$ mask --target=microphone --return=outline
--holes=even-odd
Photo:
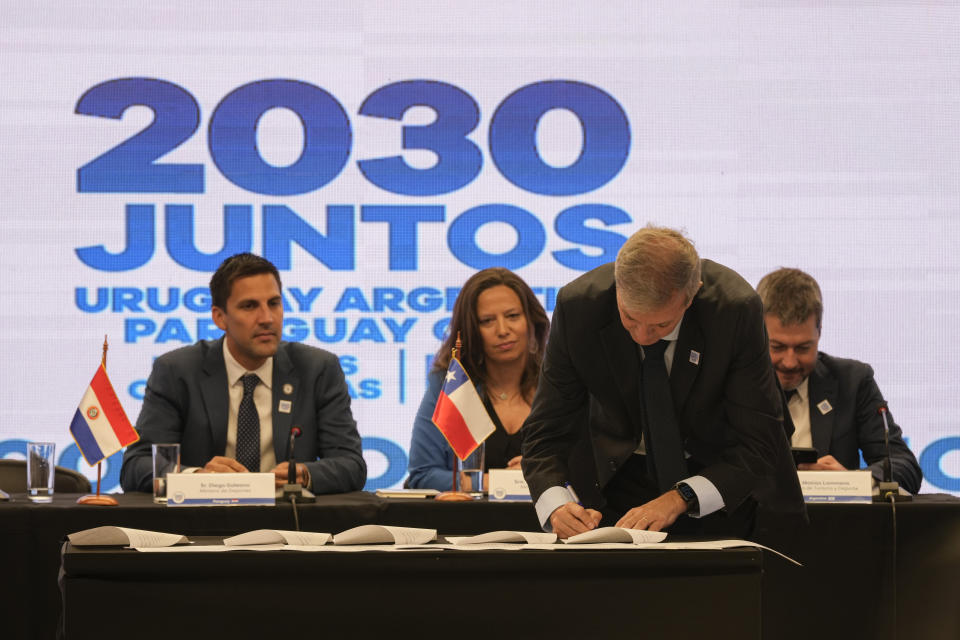
[[[288,475],[287,484],[296,484],[296,467],[294,455],[294,449],[295,439],[301,435],[302,431],[299,426],[294,426],[290,429],[288,445]]]
[[[909,501],[913,499],[909,494],[901,495],[899,485],[892,477],[891,459],[889,441],[889,432],[888,409],[885,403],[879,406],[877,410],[881,417],[883,424],[883,429],[885,453],[882,469],[882,479],[878,484],[878,495],[876,499],[881,502],[894,501]]]
[[[303,488],[297,481],[296,470],[297,468],[294,453],[294,446],[296,438],[302,434],[302,429],[295,425],[290,428],[288,444],[288,474],[287,481],[282,490],[282,500],[290,502],[315,502],[315,496],[308,490]]]

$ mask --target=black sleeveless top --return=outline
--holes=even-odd
[[[498,469],[506,468],[509,461],[515,457],[521,455],[522,429],[513,434],[507,434],[487,394],[483,393],[483,403],[496,429],[486,440],[485,463],[484,467],[486,471],[491,468]]]

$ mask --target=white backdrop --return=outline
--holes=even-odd
[[[924,491],[960,492],[960,408],[953,389],[960,347],[950,333],[958,320],[960,179],[960,7],[932,2],[649,2],[449,3],[409,1],[401,3],[199,2],[146,3],[70,1],[0,5],[0,265],[0,348],[0,457],[20,457],[27,439],[55,440],[60,463],[93,473],[79,457],[66,428],[99,360],[103,335],[109,334],[108,371],[132,421],[154,356],[213,335],[205,287],[222,251],[253,250],[281,265],[287,304],[286,337],[322,346],[342,356],[370,469],[368,488],[397,485],[404,477],[411,424],[423,390],[426,367],[459,286],[477,268],[499,263],[514,269],[536,289],[549,311],[557,288],[592,266],[610,260],[625,236],[648,221],[685,228],[703,255],[735,268],[752,283],[780,265],[801,267],[819,279],[825,298],[823,351],[869,362],[925,473]],[[120,455],[107,465],[106,491],[118,484]]]

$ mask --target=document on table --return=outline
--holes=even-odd
[[[233,546],[274,545],[315,546],[325,545],[331,540],[332,535],[328,533],[307,532],[295,531],[260,529],[223,539],[223,545]]]
[[[433,498],[440,494],[440,490],[432,489],[377,489],[375,494],[379,497],[384,498],[421,499]]]
[[[527,544],[552,544],[558,539],[555,533],[511,531],[495,531],[477,535],[462,537],[455,537],[447,536],[446,539],[450,544],[459,546],[512,543]]]
[[[769,551],[798,566],[804,566],[790,557],[774,549],[751,541],[738,539],[673,542],[625,543],[613,543],[605,542],[588,544],[548,545],[542,545],[553,550],[639,550],[643,549],[662,550],[717,550],[733,548],[751,547]],[[528,548],[540,548],[540,545],[528,545]]]
[[[361,525],[334,535],[334,545],[360,545],[383,544],[412,545],[422,545],[436,540],[437,534],[436,529],[427,529],[403,527],[376,525]]]
[[[189,544],[189,540],[182,535],[112,526],[101,526],[73,533],[68,535],[69,542],[75,546],[128,546],[137,548],[160,547],[168,547],[179,544]]]
[[[660,543],[666,538],[667,533],[623,528],[619,527],[603,527],[572,536],[563,541],[568,544],[625,543],[629,544]]]

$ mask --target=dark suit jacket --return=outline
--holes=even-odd
[[[289,431],[292,425],[301,426],[302,434],[294,443],[295,460],[306,463],[311,476],[312,490],[316,493],[339,493],[363,489],[366,477],[366,466],[362,455],[360,438],[350,408],[350,397],[338,359],[333,353],[297,343],[281,342],[274,357],[272,389],[272,422],[274,451],[278,462],[288,460]],[[181,464],[185,467],[201,467],[213,457],[225,453],[229,404],[227,378],[221,340],[203,341],[167,353],[156,360],[148,380],[143,405],[136,424],[141,439],[125,450],[121,473],[121,486],[126,491],[150,491],[152,483],[152,443],[181,443]],[[281,413],[277,408],[280,400],[291,400],[291,413]],[[282,392],[286,384],[293,388],[291,395]]]
[[[882,463],[886,456],[883,425],[878,409],[885,401],[875,381],[872,368],[867,364],[851,359],[836,358],[820,351],[814,370],[809,377],[808,395],[812,441],[821,456],[829,453],[848,469],[860,469],[860,450],[876,479],[882,479]],[[890,456],[893,479],[909,492],[918,493],[922,482],[922,472],[914,455],[903,441],[901,430],[888,411]],[[831,409],[825,413],[816,406],[826,399]]]
[[[690,467],[716,485],[729,512],[752,498],[765,510],[806,516],[782,418],[782,401],[770,360],[760,300],[749,284],[733,271],[708,260],[702,260],[702,286],[684,316],[675,350],[669,382],[685,450],[691,455]],[[601,491],[637,447],[641,434],[640,365],[635,345],[619,319],[612,263],[592,270],[561,289],[552,321],[543,370],[530,415],[524,425],[523,472],[535,501],[549,488],[572,480],[566,461],[577,435],[586,430],[592,443],[597,488]],[[586,423],[575,416],[585,405],[589,407]]]

